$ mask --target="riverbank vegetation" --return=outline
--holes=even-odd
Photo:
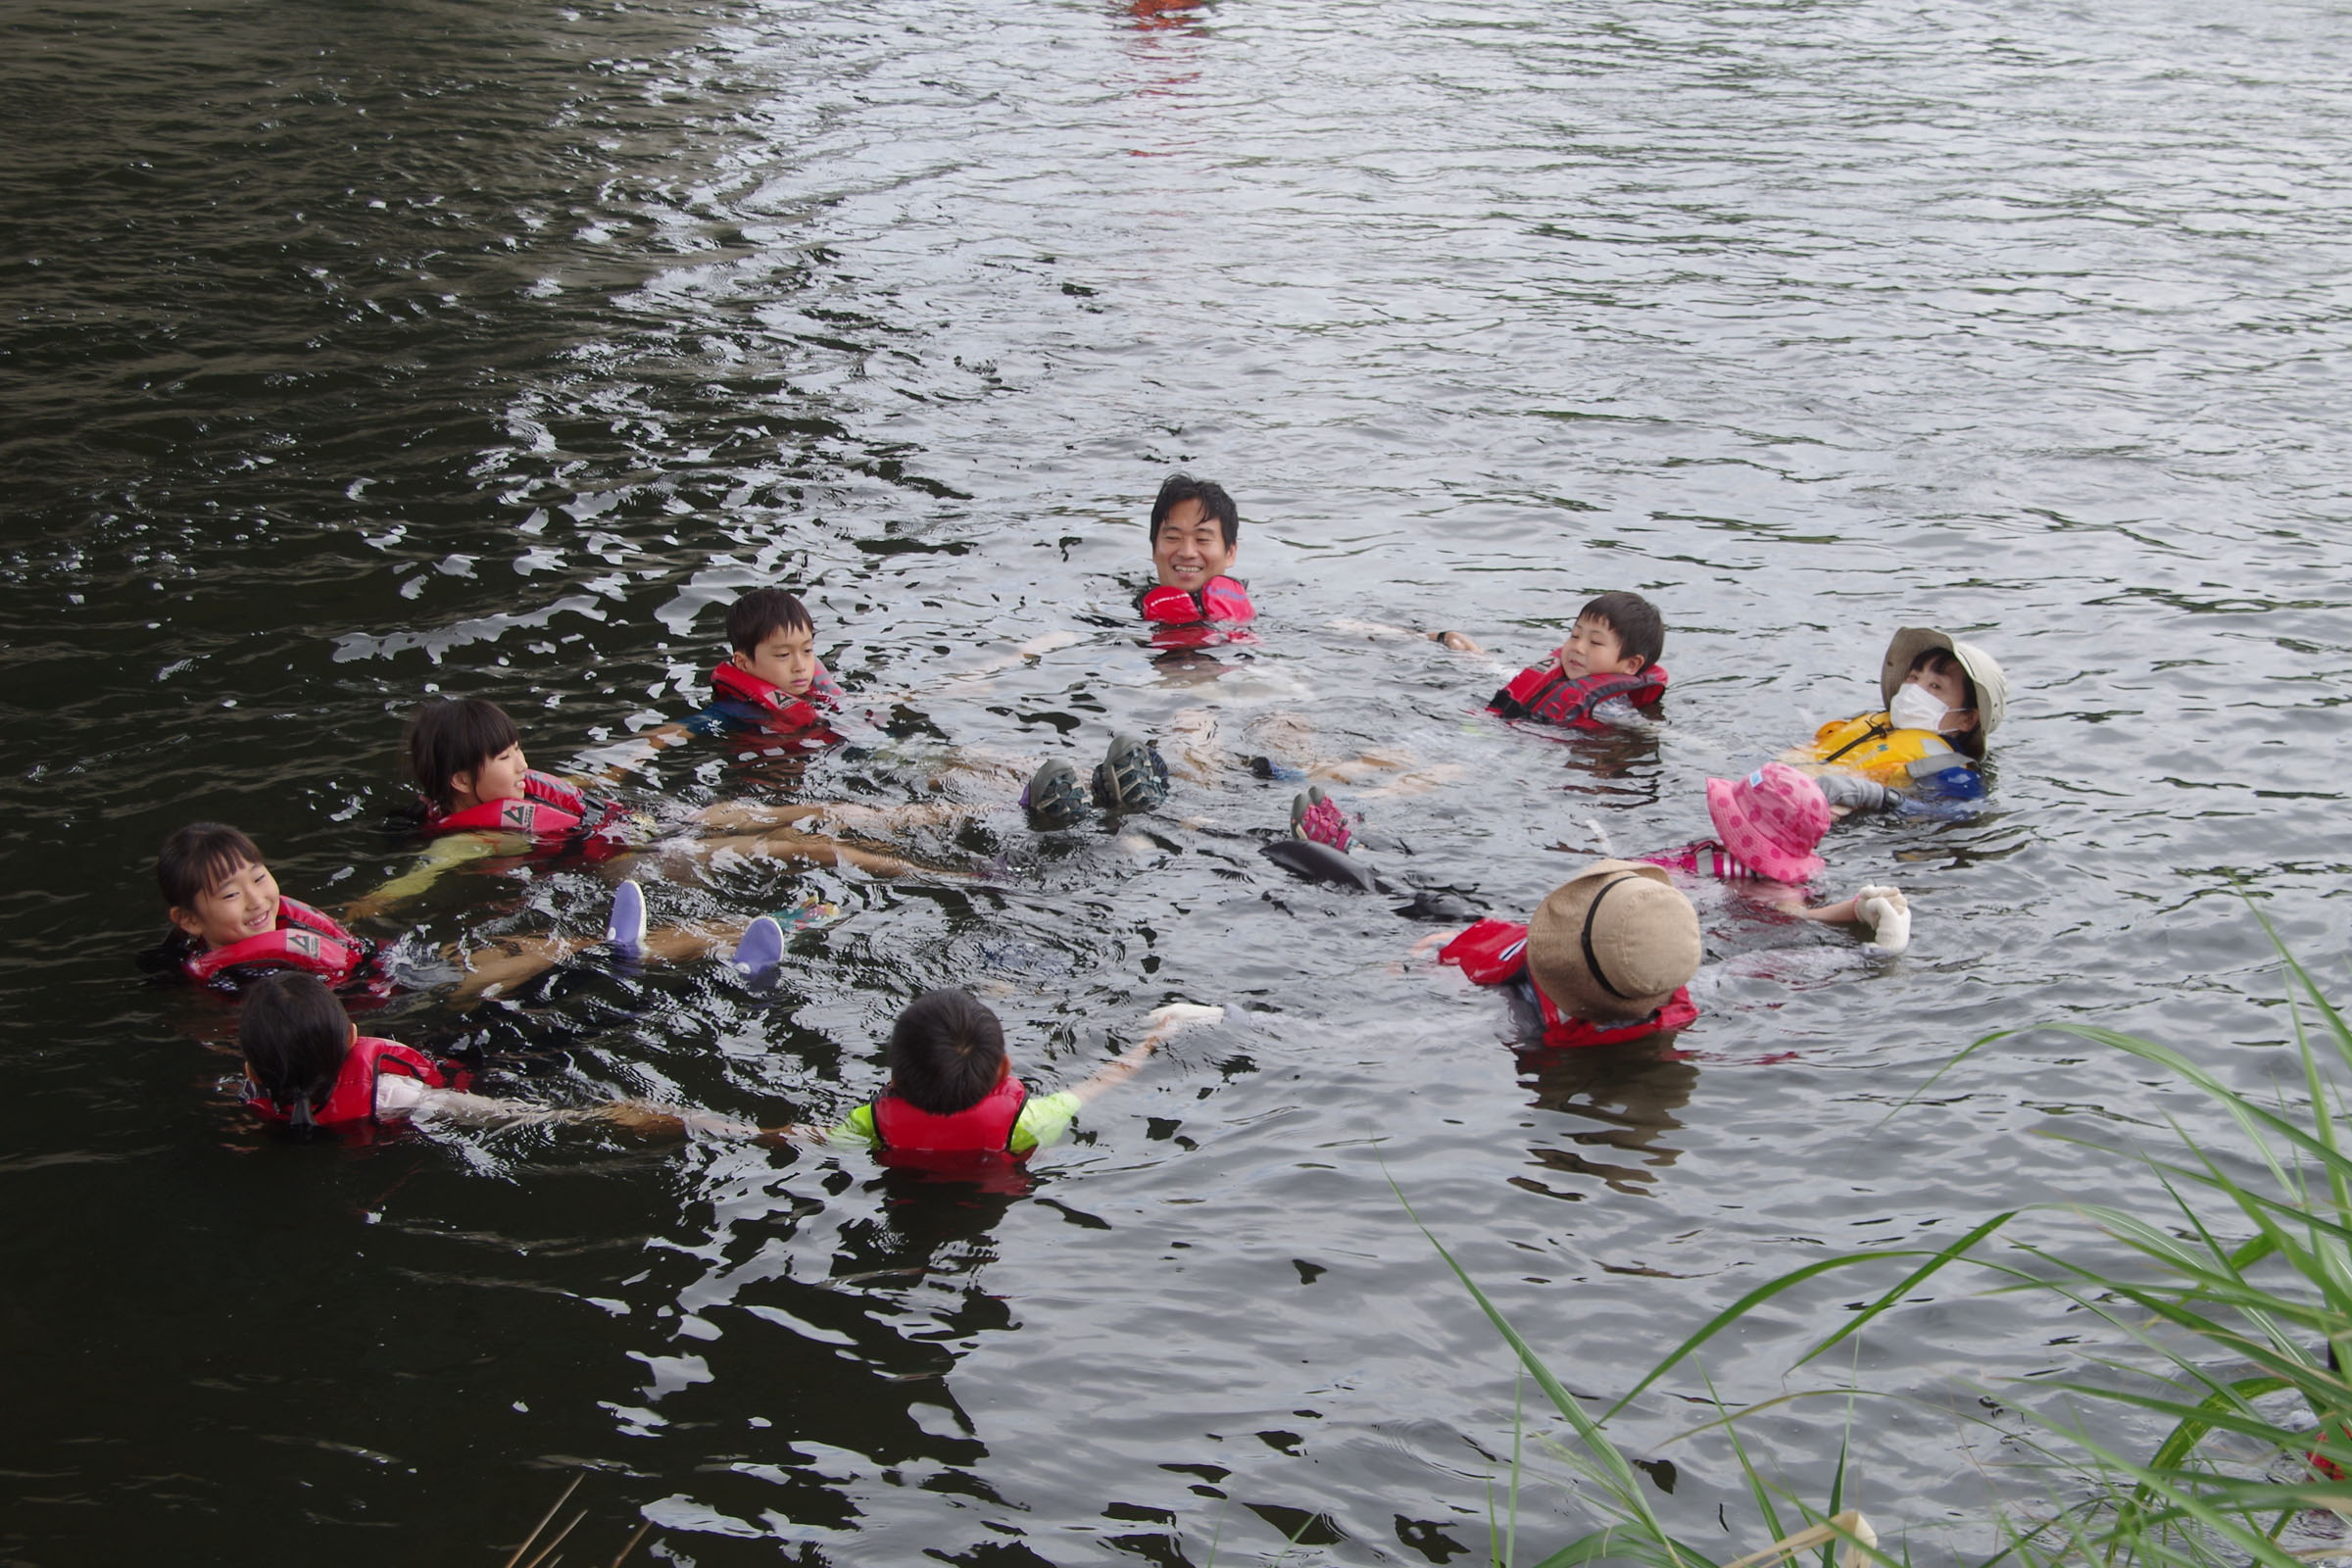
[[[1762,1568],[1805,1554],[1829,1568],[1910,1562],[1900,1497],[1871,1498],[1869,1519],[1849,1494],[1848,1450],[1880,1404],[1866,1389],[1832,1380],[1740,1409],[1714,1400],[1703,1376],[1705,1347],[1767,1305],[1843,1319],[1806,1349],[1791,1372],[1809,1376],[1876,1321],[1960,1282],[2096,1318],[2080,1362],[2024,1390],[1954,1390],[2018,1412],[2001,1431],[2022,1463],[2001,1466],[1984,1548],[1953,1559],[1975,1564],[2296,1568],[2352,1550],[2352,1388],[2340,1368],[2352,1352],[2352,1156],[2341,1142],[2352,1073],[2352,1030],[2307,969],[2281,952],[2300,1073],[2268,1093],[2236,1089],[2217,1069],[2227,1048],[2187,1048],[2079,1023],[2050,1027],[2161,1070],[2221,1114],[2174,1124],[2155,1146],[2106,1149],[2153,1177],[2167,1206],[2148,1214],[2082,1200],[1993,1213],[1940,1251],[1851,1251],[1812,1262],[1760,1286],[1695,1330],[1604,1410],[1573,1395],[1436,1237],[1430,1237],[1565,1424],[1534,1445],[1568,1467],[1598,1527],[1563,1544],[1538,1544],[1537,1568],[1624,1560],[1663,1568]],[[1620,1451],[1611,1424],[1648,1391],[1692,1382],[1717,1412],[1674,1441],[1722,1433],[1751,1499],[1754,1549],[1734,1556],[1690,1543],[1718,1517],[1683,1519],[1651,1479],[1656,1463]],[[1808,1497],[1754,1460],[1741,1422],[1789,1399],[1824,1394],[1848,1400],[1847,1441]],[[1523,1435],[1515,1434],[1513,1464],[1494,1500],[1491,1561],[1518,1568],[1529,1528],[1517,1515]],[[2060,1245],[2021,1235],[2026,1214],[2068,1220]],[[1979,1041],[1937,1076],[1966,1071],[2006,1033]],[[1858,1302],[1849,1298],[1855,1275],[1897,1277]]]

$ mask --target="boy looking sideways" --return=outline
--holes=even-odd
[[[760,588],[743,595],[727,612],[725,628],[733,653],[710,673],[715,701],[688,721],[688,728],[706,734],[750,730],[812,729],[823,723],[823,710],[837,707],[842,693],[815,653],[815,633],[811,615],[798,596],[779,588]]]
[[[1656,662],[1663,646],[1664,626],[1657,609],[1639,594],[1614,590],[1595,597],[1583,608],[1569,634],[1547,659],[1523,671],[1492,699],[1489,710],[1511,721],[1524,719],[1592,731],[1638,725],[1642,721],[1634,709],[1658,702],[1668,685],[1668,672]]]

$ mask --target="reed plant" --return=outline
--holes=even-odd
[[[1992,1214],[1943,1249],[1844,1253],[1814,1261],[1759,1286],[1688,1336],[1608,1408],[1592,1411],[1568,1391],[1435,1236],[1430,1239],[1574,1434],[1574,1444],[1547,1445],[1579,1475],[1603,1523],[1540,1559],[1539,1568],[1623,1560],[1663,1568],[1752,1568],[1817,1549],[1822,1568],[1898,1562],[1844,1495],[1852,1424],[1810,1503],[1765,1476],[1739,1436],[1740,1422],[1766,1406],[1731,1409],[1684,1436],[1723,1430],[1755,1508],[1753,1531],[1773,1544],[1725,1563],[1677,1533],[1637,1467],[1612,1443],[1610,1422],[1748,1313],[1835,1272],[1901,1268],[1902,1276],[1803,1352],[1796,1365],[1812,1363],[1900,1306],[1934,1276],[1972,1270],[1995,1293],[2046,1298],[2092,1315],[2112,1331],[2108,1343],[2056,1380],[2034,1380],[2029,1447],[2048,1463],[2037,1495],[1997,1499],[1981,1568],[2001,1564],[2152,1568],[2301,1568],[2316,1556],[2352,1556],[2352,1387],[2341,1368],[2352,1363],[2352,1161],[2341,1137],[2352,1080],[2352,1029],[2309,972],[2281,948],[2300,1082],[2266,1097],[2235,1090],[2193,1054],[2167,1044],[2088,1024],[2047,1026],[2163,1069],[2221,1113],[2189,1127],[2174,1121],[2166,1147],[2106,1150],[2152,1172],[2165,1198],[2156,1215],[2090,1201],[2033,1205],[2082,1222],[2082,1246],[2041,1245],[2008,1234],[2021,1209]],[[1496,1524],[1491,1555],[1497,1568],[1516,1568],[1516,1511]],[[2339,1540],[2298,1547],[2288,1528],[2317,1509]],[[1977,1042],[1942,1070],[2022,1032],[2007,1031]]]

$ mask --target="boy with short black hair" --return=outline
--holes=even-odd
[[[1057,1093],[1033,1097],[1010,1069],[1001,1022],[993,1011],[960,988],[940,988],[916,998],[895,1022],[886,1055],[892,1078],[884,1094],[821,1136],[864,1142],[882,1151],[921,1156],[1001,1152],[1019,1159],[1062,1137],[1083,1102],[1132,1075],[1165,1038],[1187,1027],[1221,1022],[1223,1009],[1176,1003],[1152,1011],[1148,1036],[1084,1081]],[[813,1129],[795,1129],[797,1136],[811,1136]]]
[[[825,710],[837,707],[843,694],[816,654],[813,617],[794,593],[766,586],[744,594],[728,609],[724,627],[733,652],[711,671],[714,702],[688,721],[689,728],[704,734],[748,730],[808,729],[822,725]]]
[[[1664,623],[1656,608],[1639,594],[1612,590],[1586,603],[1568,636],[1547,659],[1523,671],[1491,699],[1489,710],[1511,721],[1524,719],[1591,731],[1636,726],[1643,721],[1634,710],[1655,704],[1665,693],[1669,676],[1657,661],[1663,649]]]

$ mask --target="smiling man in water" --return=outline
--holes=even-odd
[[[1139,599],[1139,609],[1146,619],[1164,624],[1194,626],[1212,623],[1238,626],[1255,615],[1245,585],[1228,574],[1238,552],[1239,514],[1235,503],[1222,486],[1178,471],[1163,482],[1151,512],[1150,531],[1157,584]]]

